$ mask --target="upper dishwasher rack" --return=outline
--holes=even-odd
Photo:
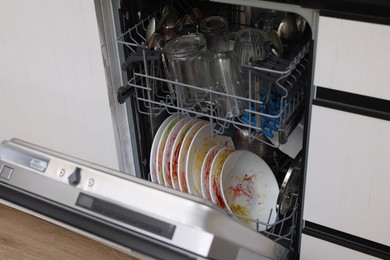
[[[174,113],[180,113],[197,117],[204,117],[215,123],[214,134],[224,134],[231,126],[249,132],[250,140],[257,139],[270,145],[276,147],[287,142],[289,135],[302,118],[305,100],[305,88],[308,79],[307,75],[309,43],[297,44],[288,48],[284,57],[271,56],[264,61],[253,64],[244,65],[242,69],[248,71],[248,97],[233,96],[228,94],[183,83],[172,81],[165,76],[163,56],[161,50],[151,50],[147,47],[145,36],[148,24],[152,16],[143,20],[116,38],[118,43],[125,46],[129,53],[128,57],[124,65],[130,72],[130,79],[125,86],[120,88],[118,92],[118,102],[124,102],[129,93],[134,95],[138,112],[154,116],[158,115],[163,112]],[[240,116],[224,118],[218,116],[212,102],[215,97],[221,98],[233,98],[244,101],[248,106]],[[210,102],[206,108],[199,109],[197,105],[190,107],[184,105],[179,101],[175,89],[179,88],[195,89],[207,93]],[[252,89],[254,89],[252,82],[255,77],[267,81],[271,86],[267,96],[268,101],[264,103],[264,97],[255,98]]]

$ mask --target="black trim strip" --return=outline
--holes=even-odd
[[[324,16],[327,17],[344,19],[348,20],[365,22],[370,23],[386,25],[390,25],[390,18],[382,15],[378,16],[376,16],[372,14],[350,13],[342,11],[328,10],[320,10],[320,16]]]
[[[312,104],[344,111],[362,115],[381,119],[390,121],[390,101],[351,93],[320,87],[317,87],[316,92],[316,96]]]
[[[367,254],[373,256],[385,259],[390,259],[390,247],[376,242],[359,237],[330,228],[311,222],[305,220],[305,226],[302,232],[304,234],[324,240],[347,248]]]
[[[325,1],[321,0],[298,0],[298,4],[305,8],[314,9],[320,10],[320,15],[325,16],[344,19],[368,22],[380,24],[390,25],[390,2],[387,0],[329,0]]]
[[[38,213],[85,231],[131,249],[133,250],[158,259],[194,259],[194,256],[190,253],[186,254],[171,246],[136,232],[106,221],[76,210],[59,205],[43,198],[39,198],[35,196],[13,188],[5,184],[0,182],[0,197],[8,201],[34,211]]]

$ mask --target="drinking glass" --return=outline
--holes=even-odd
[[[245,87],[241,83],[241,79],[236,56],[233,51],[228,51],[224,52],[220,52],[212,54],[210,60],[210,65],[213,85],[213,89],[219,92],[228,94],[232,96],[220,95],[213,95],[213,100],[215,103],[217,110],[218,116],[224,118],[229,118],[241,115],[244,109],[248,104],[238,97],[246,97]]]
[[[228,24],[226,20],[222,17],[218,16],[211,16],[202,20],[200,26],[200,30],[205,36],[208,48],[210,52],[214,53],[228,51],[229,49],[228,28]]]
[[[261,78],[261,76],[256,73],[252,73],[250,78],[248,68],[242,67],[245,65],[253,64],[257,61],[266,59],[270,52],[268,35],[259,29],[253,28],[241,29],[236,35],[234,50],[238,58],[239,56],[238,64],[240,68],[241,79],[242,85],[248,86],[248,96],[257,102],[251,105],[250,109],[261,113],[260,103],[266,104],[268,101],[270,87],[269,83]],[[261,120],[259,115],[256,114],[255,122],[257,127],[260,127]]]
[[[176,38],[168,42],[163,49],[163,53],[167,58],[167,62],[168,76],[170,80],[179,82],[202,88],[208,89],[210,86],[210,74],[206,41],[203,35],[198,33],[185,35]],[[206,101],[207,97],[207,91],[198,90],[193,88],[176,85],[176,92],[179,104],[187,108]]]

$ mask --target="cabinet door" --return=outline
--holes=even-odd
[[[380,259],[357,251],[356,251],[322,240],[306,235],[302,235],[301,245],[301,249],[300,260],[328,260],[330,259],[335,260],[371,260]]]
[[[327,17],[320,17],[319,22],[315,64],[314,83],[317,86],[321,86],[343,91],[390,100],[390,92],[388,89],[388,79],[390,63],[390,26],[357,21],[353,21]]]
[[[304,219],[322,225],[389,246],[390,242],[390,161],[389,157],[390,147],[390,122],[388,121],[313,105],[308,156],[304,211]]]
[[[14,137],[114,169],[119,169],[120,155],[117,151],[113,118],[110,107],[95,10],[93,1],[69,1],[65,0],[51,1],[40,0],[32,1],[23,0],[19,1],[0,1],[0,86],[2,99],[0,103],[0,141]]]

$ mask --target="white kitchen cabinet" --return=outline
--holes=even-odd
[[[300,259],[303,260],[364,260],[373,260],[380,259],[360,252],[337,245],[323,240],[319,239],[303,234],[301,244],[301,252]]]
[[[311,126],[307,166],[307,171],[304,210],[304,219],[315,223],[389,246],[390,242],[390,205],[389,201],[390,195],[390,174],[388,157],[390,144],[390,125],[388,121],[313,105],[312,111]]]
[[[315,64],[314,85],[369,96],[389,100],[390,98],[390,92],[388,86],[388,82],[390,63],[390,52],[388,51],[390,44],[390,26],[358,21],[354,21],[336,18],[326,17],[320,16],[318,27],[318,34],[316,52]]]
[[[37,0],[33,1],[23,0],[16,1],[4,0],[0,2],[0,86],[1,90],[0,115],[1,121],[0,140],[18,138],[92,162],[115,169],[124,169],[116,130],[113,122],[115,115],[110,107],[108,85],[106,80],[98,29],[97,17],[93,0],[80,1],[76,0]]]

